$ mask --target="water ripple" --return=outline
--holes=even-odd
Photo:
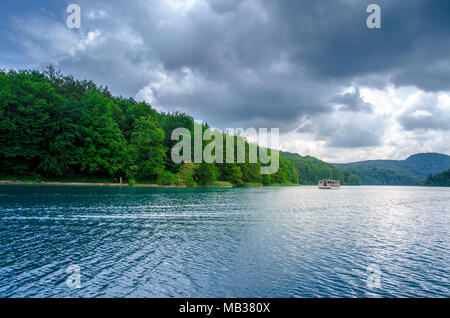
[[[318,191],[316,187],[241,189],[168,189],[31,187],[27,186],[0,186],[0,297],[449,297],[450,194],[448,189],[393,187],[345,187],[340,191]],[[71,263],[81,267],[81,288],[72,290],[66,286],[67,268]],[[373,274],[369,268],[378,269],[379,286],[368,283]]]

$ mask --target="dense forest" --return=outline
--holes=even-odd
[[[55,71],[52,66],[42,71],[33,70],[0,72],[0,177],[15,180],[75,181],[90,182],[110,182],[123,178],[124,182],[135,183],[154,183],[162,185],[199,186],[311,184],[317,184],[319,179],[328,178],[338,179],[344,184],[360,184],[359,178],[314,158],[285,153],[281,153],[278,173],[270,175],[261,175],[261,163],[258,157],[257,163],[209,164],[205,163],[199,164],[188,163],[176,164],[171,160],[171,150],[177,142],[171,139],[172,130],[181,127],[186,128],[193,134],[195,122],[189,115],[181,113],[160,113],[145,102],[136,102],[133,98],[115,97],[105,88],[86,80],[81,81]],[[247,158],[250,145],[245,141]],[[209,128],[206,123],[201,129]]]
[[[185,114],[177,113],[159,113],[149,105],[132,99],[112,96],[107,88],[99,87],[90,81],[79,81],[70,76],[64,76],[50,67],[44,71],[0,71],[0,177],[11,179],[57,180],[110,182],[121,177],[129,183],[142,182],[157,183],[163,185],[184,185],[188,186],[215,185],[220,180],[236,186],[254,184],[299,184],[298,173],[293,163],[281,157],[279,173],[271,175],[260,175],[261,163],[247,164],[194,164],[190,163],[174,164],[169,154],[176,141],[171,141],[171,134],[174,128],[183,127],[192,132],[195,124],[193,118]],[[250,144],[246,143],[247,152]]]
[[[354,174],[359,176],[363,185],[419,185],[421,181],[420,179],[412,176],[407,175],[403,175],[391,170],[382,169],[374,168],[363,166],[356,166],[351,165],[345,166],[340,168],[348,173]]]
[[[293,162],[300,175],[300,184],[313,185],[318,184],[319,180],[326,179],[338,180],[345,185],[360,185],[361,181],[360,177],[347,171],[344,171],[330,164],[313,157],[307,156],[301,156],[297,154],[282,152],[281,156],[289,161]]]
[[[450,187],[450,169],[448,170],[436,175],[431,175],[426,178],[423,184],[426,186],[431,186],[446,187]]]

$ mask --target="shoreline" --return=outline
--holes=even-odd
[[[229,185],[217,186],[212,185],[210,186],[189,186],[169,185],[147,184],[129,184],[125,183],[121,184],[117,183],[100,183],[78,182],[58,182],[44,181],[40,182],[32,181],[20,181],[4,180],[0,180],[0,185],[22,185],[45,186],[81,186],[104,187],[124,187],[147,188],[210,188],[221,188],[225,189],[238,188],[248,188],[271,187],[298,187],[303,185],[291,184],[279,184],[269,185],[265,186],[261,184],[254,184],[250,183],[246,185],[240,186],[233,186]]]
[[[0,180],[0,185],[31,185],[54,186],[87,186],[120,187],[137,187],[160,188],[190,188],[187,186],[178,186],[174,185],[172,186],[168,186],[153,184],[137,184],[133,185],[129,184],[107,183],[96,183],[74,182],[46,182],[24,181],[20,181]]]
[[[55,182],[45,181],[41,182],[31,181],[22,181],[0,180],[0,185],[20,185],[43,186],[72,186],[79,187],[83,186],[94,187],[111,187],[144,188],[178,188],[182,189],[199,188],[212,188],[221,189],[244,188],[291,187],[316,187],[316,185],[302,184],[293,184],[287,185],[288,184],[279,185],[281,184],[267,185],[254,185],[232,186],[189,186],[169,185],[147,184],[130,184],[122,183],[124,184],[112,183],[100,183],[78,182]],[[414,187],[437,188],[449,188],[444,186],[435,186],[413,185],[360,185],[367,187]],[[348,187],[348,185],[344,185],[340,187]]]
[[[121,184],[115,183],[100,183],[78,182],[58,182],[44,181],[40,182],[32,181],[20,181],[4,180],[0,180],[0,185],[22,185],[45,186],[81,186],[104,187],[124,187],[147,188],[186,188],[184,189],[193,188],[245,188],[290,187],[316,187],[316,185],[310,184],[284,184],[264,185],[260,184],[256,185],[228,186],[191,186],[169,185],[147,184],[129,184],[125,183]],[[359,186],[372,187],[414,187],[437,188],[449,188],[444,186],[435,186],[413,185],[361,185]],[[347,187],[350,185],[344,185],[340,187]]]

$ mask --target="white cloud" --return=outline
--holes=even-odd
[[[413,131],[422,131],[426,130],[433,131],[445,131],[448,133],[450,130],[450,111],[449,95],[446,93],[435,92],[437,93],[427,93],[422,91],[418,91],[406,99],[401,113],[399,116],[399,121],[406,130]]]
[[[422,118],[431,117],[434,115],[428,111],[424,110],[417,110],[410,114],[411,117],[419,119]]]
[[[310,155],[332,162],[343,162],[376,159],[404,159],[415,153],[422,152],[438,152],[450,154],[450,131],[442,131],[442,125],[450,122],[450,95],[446,93],[426,93],[416,88],[395,88],[391,86],[382,90],[365,87],[360,90],[365,102],[373,104],[375,113],[365,115],[346,112],[336,112],[327,118],[321,117],[309,120],[307,127],[312,124],[325,127],[313,129],[309,132],[300,132],[288,134],[282,137],[281,149],[287,151]],[[337,148],[329,147],[332,140],[338,138],[342,138],[343,144],[358,141],[365,133],[376,132],[377,129],[381,129],[380,144],[369,147],[347,147]],[[402,124],[402,118],[406,117],[408,119],[414,119],[420,130],[405,130]],[[324,133],[325,138],[313,135],[315,131],[320,133],[321,129],[330,129]],[[353,92],[347,88],[346,92]]]
[[[84,52],[90,48],[95,46],[101,43],[101,33],[98,29],[86,32],[74,32],[69,29],[63,24],[55,24],[50,21],[43,19],[35,18],[30,21],[26,21],[18,19],[14,22],[18,31],[16,35],[17,39],[30,57],[38,64],[52,63],[69,58],[73,58],[78,54]]]

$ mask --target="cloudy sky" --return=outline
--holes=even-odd
[[[53,64],[66,73],[107,86],[115,94],[147,101],[161,111],[183,111],[218,128],[281,128],[281,149],[314,156],[332,162],[343,162],[367,159],[403,159],[417,152],[440,152],[450,154],[450,1],[442,0],[337,0],[293,1],[255,0],[45,0],[41,1],[1,0],[0,5],[0,68],[30,68]],[[382,29],[368,29],[366,8],[371,3],[379,4],[382,11]],[[71,3],[77,3],[82,9],[81,29],[68,29],[66,7]]]

